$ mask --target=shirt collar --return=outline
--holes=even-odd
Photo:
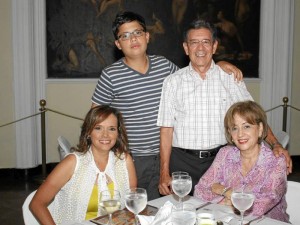
[[[195,71],[190,61],[189,66],[189,74],[195,78],[201,78],[199,74],[197,74],[199,73]],[[209,69],[206,73],[206,78],[212,74],[213,74],[214,71],[216,67],[216,65],[213,59],[212,61]]]

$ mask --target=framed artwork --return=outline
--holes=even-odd
[[[115,46],[112,31],[112,23],[117,13],[121,11],[132,11],[140,14],[146,19],[147,29],[150,34],[150,42],[148,48],[148,54],[164,55],[180,67],[188,65],[189,59],[184,53],[182,45],[183,40],[182,36],[183,28],[194,19],[202,18],[214,23],[218,30],[218,37],[219,47],[214,57],[215,61],[224,60],[230,62],[240,68],[243,72],[245,77],[258,77],[259,33],[260,11],[260,0],[46,0],[47,42],[47,72],[48,79],[57,78],[67,79],[78,78],[98,78],[102,69],[119,59],[123,55]]]

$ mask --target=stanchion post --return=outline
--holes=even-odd
[[[284,103],[283,108],[283,119],[282,130],[286,132],[287,116],[287,112],[288,104],[287,104],[289,100],[288,97],[284,97],[283,100]]]
[[[46,177],[47,172],[46,169],[46,141],[45,124],[45,115],[46,109],[45,111],[46,102],[43,98],[41,101],[40,99],[40,104],[41,108],[39,109],[41,112],[41,137],[42,155],[42,178],[45,179]]]

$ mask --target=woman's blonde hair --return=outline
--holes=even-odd
[[[230,133],[230,129],[234,126],[234,115],[238,115],[245,119],[248,123],[255,125],[259,125],[261,122],[263,126],[263,131],[261,137],[259,137],[258,142],[259,143],[260,143],[264,140],[267,135],[268,129],[267,118],[265,112],[261,106],[255,102],[253,101],[244,101],[242,102],[238,102],[232,105],[228,110],[225,116],[224,121],[225,132],[225,136],[229,144],[234,144],[232,140],[232,137]]]

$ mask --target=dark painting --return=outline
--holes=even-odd
[[[182,43],[182,31],[187,24],[196,18],[203,18],[215,24],[218,30],[219,46],[214,58],[216,61],[225,60],[239,67],[243,72],[245,77],[258,77],[259,30],[260,0],[46,0],[47,26],[47,60],[48,78],[98,78],[103,68],[111,64],[121,57],[122,53],[115,47],[111,26],[116,14],[121,11],[127,10],[136,12],[142,15],[146,20],[147,28],[150,33],[150,42],[148,48],[148,54],[164,55],[180,67],[188,65],[188,59],[183,50]]]

